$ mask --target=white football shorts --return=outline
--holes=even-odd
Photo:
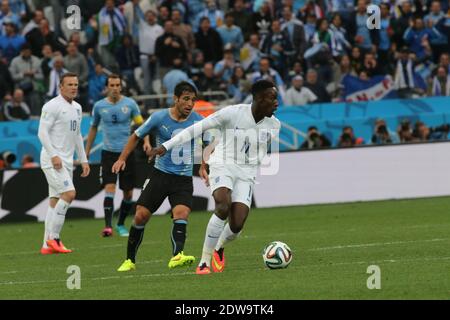
[[[72,180],[73,176],[73,171],[70,169],[63,166],[61,169],[57,170],[53,168],[44,168],[42,169],[46,177],[49,187],[49,197],[54,197],[59,198],[61,194],[68,191],[75,190],[75,188]]]
[[[231,190],[231,194],[232,202],[239,202],[251,207],[253,191],[255,182],[255,178],[246,176],[237,170],[232,166],[213,165],[209,167],[210,172],[209,177],[210,188],[212,193],[217,189],[221,187],[225,187]]]

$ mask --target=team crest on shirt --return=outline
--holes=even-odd
[[[121,110],[125,115],[127,113],[129,109],[128,106],[123,106],[121,109]]]
[[[80,116],[81,116],[81,111],[77,109],[76,112],[77,110],[77,115]]]

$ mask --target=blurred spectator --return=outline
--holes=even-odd
[[[244,39],[243,34],[241,30],[238,26],[234,25],[234,17],[230,12],[225,15],[225,24],[217,28],[217,31],[221,37],[224,49],[228,49],[232,50],[235,59],[238,60],[240,57],[240,50],[244,43]]]
[[[333,56],[332,54],[336,47],[336,40],[333,33],[329,29],[329,25],[326,19],[322,18],[317,21],[317,28],[315,33],[311,41],[313,46],[305,52],[305,57],[308,63],[308,67],[314,67],[317,71],[319,76],[319,80],[327,83],[332,80],[332,69],[331,64]]]
[[[57,55],[53,58],[52,63],[52,68],[50,72],[49,79],[48,90],[46,96],[47,101],[59,95],[60,93],[60,79],[63,74],[68,72],[64,67],[64,60],[62,56],[61,55]]]
[[[33,156],[29,154],[25,154],[22,158],[21,163],[23,169],[34,168],[38,168],[39,166],[39,164],[35,162]]]
[[[0,59],[0,105],[1,105],[6,96],[10,96],[12,93],[14,87],[14,83],[7,65],[4,60],[5,59]]]
[[[197,87],[199,92],[212,91],[216,91],[221,89],[220,86],[220,82],[214,74],[214,67],[212,63],[210,62],[206,62],[203,68],[203,72],[199,75],[198,79],[195,83]]]
[[[12,12],[21,20],[25,19],[26,17],[26,8],[25,1],[21,0],[9,0],[9,7],[10,7]]]
[[[75,31],[70,36],[68,42],[73,42],[77,48],[79,52],[83,54],[84,55],[86,55],[87,51],[87,44],[86,33],[82,33]],[[83,40],[82,38],[83,36]]]
[[[200,22],[203,17],[208,17],[210,22],[211,28],[216,29],[222,25],[224,20],[224,15],[223,11],[217,8],[216,1],[214,0],[206,0],[206,5],[207,7],[197,15],[194,26],[194,31],[198,31],[200,26]]]
[[[395,79],[394,84],[398,94],[400,98],[411,98],[415,94],[422,94],[423,92],[422,86],[419,86],[418,77],[414,70],[414,64],[407,47],[403,47],[400,51],[395,74]]]
[[[404,119],[400,124],[397,132],[400,142],[403,143],[412,142],[417,140],[413,135],[413,131],[411,127],[410,121],[408,119]]]
[[[211,27],[209,18],[203,17],[200,21],[200,29],[196,32],[195,36],[196,44],[197,48],[201,50],[203,53],[206,61],[215,63],[222,59],[223,55],[223,45],[221,37],[218,32]]]
[[[380,28],[380,43],[378,49],[377,56],[380,61],[388,61],[388,53],[391,46],[391,38],[393,37],[394,33],[391,20],[390,13],[390,7],[388,3],[381,3],[380,6],[381,15]]]
[[[285,86],[283,81],[280,75],[275,69],[271,68],[270,59],[266,57],[264,57],[260,59],[259,66],[259,70],[253,73],[250,77],[250,78],[253,84],[254,83],[259,80],[263,79],[271,81],[276,84],[277,87],[279,91],[283,91]]]
[[[164,26],[165,22],[169,20],[170,20],[170,11],[168,7],[162,5],[158,7],[157,22],[160,26]]]
[[[134,44],[131,35],[125,34],[122,39],[122,45],[117,49],[116,54],[116,58],[120,68],[121,74],[126,82],[127,84],[127,89],[133,89],[135,94],[138,94],[140,90],[138,87],[135,77],[135,70],[140,64],[140,58],[139,50],[138,46]]]
[[[313,69],[309,69],[306,75],[306,80],[305,87],[309,89],[317,96],[317,100],[315,102],[319,103],[330,102],[331,102],[331,97],[323,83],[319,82],[318,81],[318,75],[317,71]]]
[[[357,0],[357,6],[356,11],[352,13],[350,17],[349,26],[348,30],[350,39],[355,42],[355,45],[361,48],[365,52],[369,51],[376,52],[379,44],[379,30],[376,29],[370,30],[367,27],[368,16],[367,11],[367,0]]]
[[[140,24],[141,20],[145,20],[143,6],[144,8],[143,2],[139,0],[131,0],[126,2],[123,8],[123,13],[125,20],[127,24],[125,32],[132,36],[133,43],[137,44],[139,40]]]
[[[98,38],[99,52],[104,66],[112,72],[118,72],[118,66],[115,60],[114,53],[121,43],[121,36],[125,33],[126,25],[126,21],[121,11],[117,8],[115,6],[114,0],[106,0],[105,5],[99,12],[94,21],[91,20],[94,29],[96,29],[98,33]]]
[[[413,17],[412,5],[411,1],[407,0],[401,2],[398,8],[398,15],[391,21],[394,32],[394,37],[393,41],[397,44],[398,47],[402,47],[404,44],[404,39],[403,37],[406,30],[410,25],[410,21]]]
[[[217,78],[222,80],[224,82],[228,82],[233,74],[233,70],[236,64],[233,53],[231,49],[229,49],[224,51],[224,55],[222,60],[217,63],[214,68],[214,73]]]
[[[430,139],[430,128],[425,125],[422,121],[417,121],[415,124],[412,136],[419,141],[426,141]]]
[[[346,126],[342,128],[342,133],[339,138],[337,145],[337,147],[353,147],[355,146],[364,144],[364,140],[361,138],[356,138],[354,134],[353,128],[350,126]]]
[[[348,53],[351,48],[351,45],[347,38],[347,33],[346,29],[342,25],[342,19],[339,14],[335,14],[332,18],[331,22],[332,22],[328,29],[330,30],[335,43],[333,47],[332,55],[335,57],[338,57]]]
[[[30,116],[30,110],[28,106],[24,101],[24,95],[22,89],[15,89],[14,93],[11,101],[6,102],[3,108],[4,110],[4,116],[5,120],[10,121],[15,121],[28,120]]]
[[[87,88],[88,74],[89,72],[86,58],[79,52],[77,47],[74,42],[69,42],[66,49],[67,54],[64,58],[64,65],[67,70],[78,75],[79,85],[79,90],[83,90]]]
[[[331,147],[331,143],[329,139],[318,131],[317,127],[313,126],[312,126],[310,127],[309,127],[307,132],[307,136],[304,141],[300,147],[300,149],[315,149],[326,148]]]
[[[45,18],[43,10],[39,9],[38,9],[33,12],[32,18],[25,26],[22,31],[22,35],[25,36],[26,36],[26,34],[35,28],[38,28],[40,24],[41,20]]]
[[[49,21],[44,18],[40,21],[39,27],[36,27],[26,34],[26,41],[30,44],[33,55],[39,58],[43,57],[42,56],[42,48],[45,44],[49,44],[52,48],[53,51],[59,51],[64,54],[65,50],[64,46],[59,42],[55,33],[50,30]]]
[[[191,26],[186,24],[182,22],[183,17],[181,11],[178,9],[173,9],[171,14],[171,18],[173,22],[173,33],[181,38],[183,41],[185,48],[187,48],[189,57],[187,58],[190,59],[190,53],[195,47],[195,38]]]
[[[139,35],[140,64],[143,75],[143,86],[142,91],[146,94],[150,94],[154,93],[153,82],[157,77],[158,73],[157,68],[157,57],[155,53],[155,47],[157,38],[164,34],[164,30],[157,22],[157,17],[155,11],[150,10],[145,13],[145,20],[140,21],[139,28],[140,28]]]
[[[329,86],[331,90],[333,97],[338,97],[342,96],[341,92],[342,86],[342,81],[346,75],[356,76],[358,74],[354,70],[351,65],[350,59],[348,55],[344,55],[340,57],[339,64],[333,65],[333,82]]]
[[[249,41],[245,43],[240,52],[240,61],[245,71],[257,71],[259,67],[259,62],[261,58],[262,54],[260,47],[260,41],[258,33],[254,33],[249,36]]]
[[[410,22],[410,27],[405,31],[404,38],[405,42],[409,47],[411,51],[415,53],[417,57],[420,61],[428,58],[431,54],[431,50],[429,42],[431,39],[439,36],[438,32],[429,28],[425,27],[423,20],[419,17],[417,17]]]
[[[104,72],[102,65],[100,63],[96,63],[91,59],[88,60],[89,70],[89,79],[88,83],[89,101],[90,108],[99,100],[104,97],[104,93],[107,77]]]
[[[450,76],[447,69],[444,68],[446,67],[441,66],[439,67],[438,67],[436,75],[433,77],[431,86],[429,90],[431,96],[450,96]]]
[[[287,30],[289,37],[290,42],[294,47],[295,53],[292,57],[296,60],[300,60],[303,59],[303,55],[307,46],[307,40],[306,42],[305,32],[303,24],[300,20],[296,19],[292,11],[291,7],[285,5],[282,10],[282,21],[281,19],[282,24],[281,26],[282,30]]]
[[[351,61],[351,66],[355,73],[358,74],[363,68],[363,58],[361,54],[361,50],[360,48],[355,46],[355,47],[352,48],[350,59]]]
[[[164,25],[164,34],[157,38],[155,46],[155,53],[158,58],[159,62],[159,77],[162,79],[165,75],[171,69],[173,62],[175,58],[179,58],[183,61],[185,61],[187,56],[187,52],[182,39],[178,36],[173,33],[173,23],[171,20],[167,20]]]
[[[47,44],[43,46],[42,51],[42,55],[43,57],[41,61],[41,68],[43,75],[43,80],[45,87],[46,91],[48,91],[48,86],[50,73],[52,68],[52,62],[54,54],[50,45]]]
[[[292,68],[291,69],[288,74],[287,80],[286,82],[290,84],[292,83],[292,79],[296,76],[302,76],[303,78],[303,67],[301,62],[299,61],[295,61]]]
[[[316,31],[317,19],[315,15],[314,14],[310,14],[306,16],[306,23],[304,26],[305,31],[305,35],[307,43],[311,41]]]
[[[25,43],[25,38],[17,33],[17,26],[14,21],[9,18],[5,18],[7,19],[3,19],[3,24],[5,28],[5,32],[0,37],[0,49],[2,57],[6,58],[9,63],[15,57],[19,54],[21,46]]]
[[[175,86],[179,83],[183,81],[188,81],[190,80],[187,74],[182,69],[183,61],[178,57],[173,60],[172,69],[165,75],[162,81],[163,87],[165,93],[170,94],[166,101],[167,106],[171,106],[173,103],[173,97]]]
[[[280,75],[284,78],[286,77],[288,70],[289,61],[294,57],[295,51],[290,39],[287,29],[281,30],[281,26],[279,20],[274,20],[271,25],[271,29],[269,33],[265,35],[262,41],[262,46],[261,51],[269,57],[271,58],[272,62],[273,68],[277,70]]]
[[[372,144],[378,144],[376,145],[383,144],[390,144],[393,142],[388,130],[386,123],[383,119],[377,119],[375,123],[374,133],[371,138]]]
[[[192,54],[192,62],[189,67],[188,74],[189,78],[195,83],[197,83],[203,71],[203,68],[205,64],[204,56],[202,51],[198,50],[194,50]]]
[[[271,25],[273,19],[271,10],[268,1],[264,1],[260,8],[253,13],[251,25],[252,25],[252,32],[258,33],[261,36],[269,32],[269,29]]]
[[[368,77],[371,77],[379,75],[383,75],[383,71],[381,67],[378,63],[376,57],[375,59],[375,54],[370,52],[371,53],[367,53],[364,55],[363,70],[367,72]]]
[[[243,102],[248,95],[250,91],[251,87],[251,82],[246,79],[245,71],[241,65],[236,65],[234,69],[233,74],[228,85],[227,89],[228,93],[232,98],[233,103],[238,104]]]
[[[441,66],[445,68],[450,75],[450,54],[448,53],[442,53],[440,57],[438,66]]]
[[[30,107],[32,115],[39,115],[42,106],[39,97],[39,92],[37,91],[39,82],[43,80],[43,76],[40,61],[37,57],[32,55],[30,47],[26,42],[21,49],[20,55],[14,58],[11,63],[9,69],[12,79],[14,80],[15,86],[23,90],[26,102]]]
[[[437,0],[433,0],[430,5],[430,10],[429,14],[424,17],[424,23],[428,28],[433,30],[435,36],[429,39],[433,54],[433,60],[436,62],[442,53],[449,51],[448,44],[448,38],[445,33],[448,29],[446,31],[444,25],[445,21],[445,14],[441,10],[441,2]]]
[[[1,0],[0,9],[0,30],[1,30],[0,34],[5,34],[6,32],[4,24],[4,21],[7,20],[12,21],[19,29],[21,25],[20,21],[20,17],[13,12],[10,7],[9,2],[8,0]]]
[[[297,74],[292,80],[292,86],[286,92],[285,101],[285,105],[290,106],[303,106],[307,104],[312,103],[317,100],[317,96],[309,89],[303,86],[303,77]]]
[[[234,20],[234,24],[240,28],[243,34],[244,38],[244,39],[248,39],[250,35],[251,31],[251,15],[248,14],[245,7],[244,0],[236,0],[232,6],[230,6],[231,10],[229,11],[231,15],[232,15]]]

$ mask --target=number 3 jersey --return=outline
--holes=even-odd
[[[51,160],[55,155],[60,157],[65,167],[69,168],[73,168],[73,160],[75,149],[81,162],[87,162],[83,144],[83,139],[80,131],[80,127],[82,118],[82,107],[73,100],[71,104],[60,95],[46,103],[43,107],[39,124],[39,131],[38,136],[43,146],[40,159],[42,168],[49,168],[53,167]]]
[[[91,126],[97,127],[101,123],[103,131],[103,150],[119,153],[123,150],[129,138],[130,132],[131,121],[140,116],[140,109],[133,99],[123,96],[121,100],[114,104],[110,103],[106,98],[98,101],[93,108]]]

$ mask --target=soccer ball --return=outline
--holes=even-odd
[[[286,268],[292,261],[292,252],[288,245],[280,241],[273,241],[263,249],[263,257],[264,263],[268,268],[273,269],[277,269]]]

